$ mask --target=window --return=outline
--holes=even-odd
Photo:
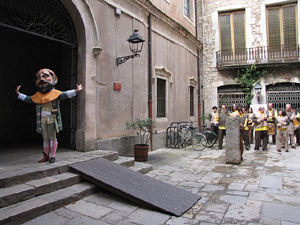
[[[166,117],[166,80],[158,78],[157,79],[157,117]]]
[[[219,15],[220,37],[220,47],[222,56],[235,56],[244,55],[246,46],[245,39],[245,15],[244,11],[233,11],[235,12],[231,12],[221,13]]]
[[[285,54],[289,53],[291,51],[296,50],[297,46],[297,15],[296,11],[297,9],[296,4],[289,4],[285,5],[268,7],[267,10],[268,40],[269,50],[270,54],[278,52]],[[273,56],[275,55],[270,55]]]
[[[190,18],[191,16],[191,2],[190,1],[192,0],[184,0],[184,15]]]
[[[194,116],[194,87],[192,86],[190,86],[190,116]]]

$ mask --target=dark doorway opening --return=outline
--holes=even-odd
[[[15,92],[16,85],[22,85],[20,91],[25,94],[30,95],[35,94],[35,73],[41,68],[48,68],[53,70],[58,77],[58,83],[55,88],[62,91],[76,88],[75,87],[77,75],[76,71],[77,65],[77,50],[76,45],[57,40],[45,36],[39,35],[6,25],[0,23],[0,60],[1,66],[0,75],[2,79],[0,83],[0,94],[2,98],[0,106],[0,147],[15,146],[42,145],[42,140],[41,135],[35,132],[36,120],[36,109],[34,104],[27,104],[17,99]],[[75,148],[76,114],[76,98],[61,102],[61,110],[64,130],[58,134],[59,147]]]

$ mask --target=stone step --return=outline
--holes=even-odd
[[[58,161],[53,164],[45,163],[38,164],[26,167],[18,166],[14,166],[10,168],[6,168],[5,172],[0,173],[0,188],[4,188],[12,186],[18,184],[22,184],[26,182],[34,179],[38,179],[64,173],[69,171],[68,165],[77,162],[88,160],[93,158],[102,157],[108,160],[112,161],[118,159],[118,153],[111,151],[98,150],[96,151],[87,152],[83,153],[79,152],[71,158],[67,158],[61,161]],[[61,153],[61,157],[63,157],[63,153]]]
[[[22,201],[47,193],[63,188],[79,183],[82,180],[79,174],[72,173],[67,171],[66,173],[55,175],[48,177],[43,178],[29,181],[25,183],[16,185],[9,187],[0,189],[0,208],[8,206],[16,203]]]
[[[129,167],[130,167],[134,166],[135,162],[134,163],[134,159],[133,157],[129,157],[119,156],[117,160],[113,161],[116,163],[122,166]]]
[[[132,170],[140,173],[145,174],[153,170],[153,169],[152,165],[142,162],[134,162],[134,166],[128,168],[131,169],[132,169]]]
[[[97,187],[93,184],[86,182],[77,184],[49,193],[38,196],[31,199],[20,202],[0,209],[0,224],[4,224],[8,225],[13,224],[20,224],[24,222],[46,213],[54,210],[81,199],[97,191]]]

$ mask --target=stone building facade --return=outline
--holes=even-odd
[[[34,93],[34,75],[37,70],[44,67],[54,69],[59,79],[57,88],[62,90],[74,88],[76,83],[83,83],[84,89],[76,99],[61,104],[64,130],[59,137],[61,145],[83,151],[98,149],[106,149],[118,151],[124,155],[130,155],[134,141],[133,132],[126,129],[125,124],[138,118],[147,118],[151,112],[158,134],[155,148],[164,146],[163,135],[170,122],[184,120],[198,122],[198,91],[199,51],[202,47],[201,42],[196,38],[195,1],[191,0],[63,0],[40,1],[28,0],[25,5],[21,1],[9,0],[0,2],[1,59],[3,63],[2,73],[7,75],[1,85],[1,95],[9,95],[0,108],[1,121],[0,132],[0,140],[10,142],[14,141],[21,144],[27,142],[40,143],[39,137],[34,132],[34,107],[25,105],[17,101],[13,91],[16,85],[21,84],[23,93],[30,95]],[[117,66],[116,58],[131,55],[127,40],[135,29],[146,40],[139,56]],[[149,79],[151,83],[152,98],[150,102],[148,85]],[[162,100],[161,107],[158,111],[158,97]],[[149,36],[153,39],[149,47]],[[152,101],[152,110],[148,107]],[[148,54],[151,48],[153,54]]]
[[[262,90],[260,95],[255,95],[252,100],[252,104],[265,104],[270,102],[274,103],[276,108],[284,108],[286,103],[290,103],[300,110],[299,67],[299,5],[298,1],[274,0],[248,0],[244,1],[236,0],[227,1],[223,0],[219,1],[203,0],[199,5],[199,19],[200,23],[199,27],[200,39],[203,44],[203,71],[202,75],[203,83],[203,93],[204,113],[211,113],[211,107],[215,105],[220,107],[223,103],[231,106],[232,104],[245,105],[244,96],[240,86],[236,81],[235,76],[237,71],[255,64],[257,68],[268,71],[261,79]]]

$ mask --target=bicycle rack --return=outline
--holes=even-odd
[[[172,122],[169,126],[166,131],[166,147],[169,148],[181,148],[186,146],[190,144],[189,141],[189,140],[186,136],[187,132],[186,131],[189,127],[193,126],[193,123],[188,121],[180,121],[176,122]]]

